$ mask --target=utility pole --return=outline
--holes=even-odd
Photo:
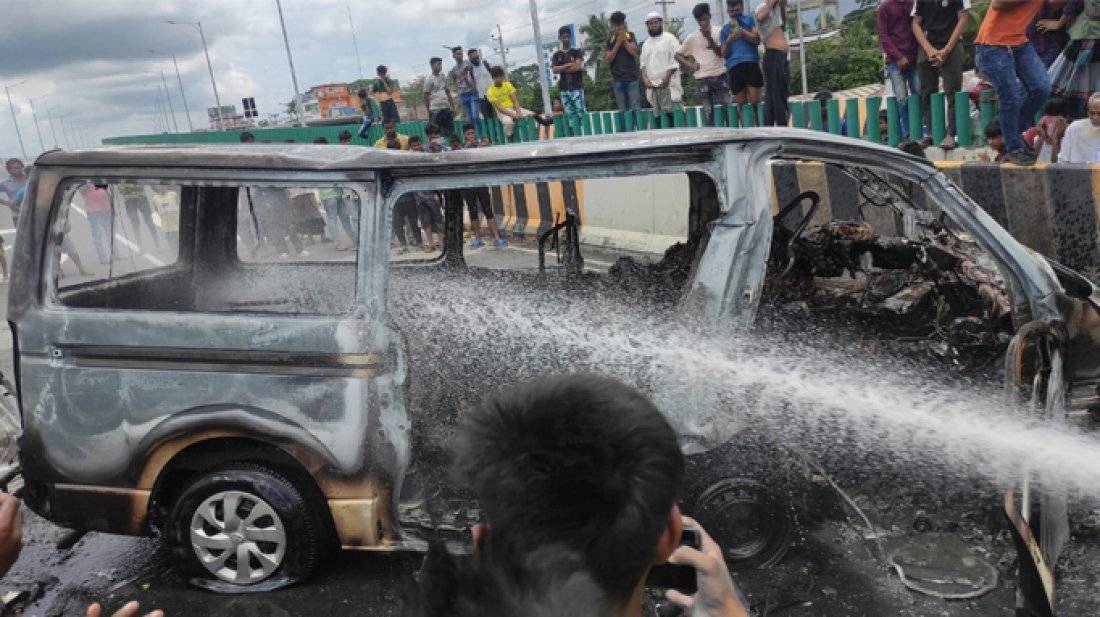
[[[172,57],[177,79],[178,86],[179,88],[189,132],[194,132],[194,130],[192,122],[180,73],[177,60],[175,55],[173,52]]]
[[[71,114],[70,112],[69,114],[59,115],[58,119],[61,126],[64,140],[67,148],[73,148],[73,143],[70,138],[69,134],[66,127],[66,120]]]
[[[164,71],[161,71],[162,83],[164,88],[165,96],[168,106],[168,110],[172,120],[172,124],[175,132],[179,134],[179,128],[175,112],[170,99],[170,91]]]
[[[797,32],[799,40],[799,52],[802,94],[805,95],[808,93],[808,88],[806,62],[805,49],[806,44],[804,39],[801,0],[796,0],[796,10]]]
[[[42,99],[46,97],[44,96],[37,97],[28,99],[32,113],[32,117],[35,127],[37,136],[40,143],[40,147],[43,152],[46,150],[39,123],[36,113],[35,105],[34,103],[36,99]]]
[[[164,94],[160,84],[155,84],[157,91],[156,105],[158,113],[162,116],[162,120],[165,128],[165,133],[171,133],[171,126],[166,106],[163,97]]]
[[[48,121],[51,131],[53,138],[53,147],[56,149],[60,147],[60,142],[58,139],[56,128],[54,121],[52,108],[47,108]]]
[[[537,11],[537,0],[529,0],[529,5],[531,14],[534,38],[536,47],[538,73],[541,86],[543,106],[543,113],[550,113],[551,109],[549,82],[543,62],[543,53],[541,31]]]
[[[655,0],[655,5],[661,6],[662,16],[663,22],[668,23],[668,6],[675,4],[675,0]]]
[[[23,158],[26,159],[27,157],[24,145],[19,127],[15,110],[10,93],[10,88],[18,86],[26,82],[25,80],[15,84],[5,85],[4,89],[8,100],[13,122]]]
[[[201,22],[202,21],[192,22],[179,22],[170,20],[165,22],[174,25],[190,25],[196,27],[200,35],[204,50],[204,53],[211,81],[216,106],[217,128],[221,131],[224,127],[224,120],[222,114],[222,110],[211,61]]]
[[[286,50],[291,77],[294,90],[294,101],[295,113],[299,127],[302,123],[301,106],[301,94],[299,89],[295,71],[284,18],[280,0],[275,0],[277,7],[278,13]]]
[[[359,72],[358,73],[360,80],[364,79],[364,73],[358,46],[356,33],[350,4],[346,4],[353,43]]]
[[[500,24],[497,24],[497,36],[495,37],[498,41],[500,54],[502,59],[501,66],[507,75],[507,69],[506,50],[502,34],[502,30]],[[539,52],[541,55],[541,48]]]

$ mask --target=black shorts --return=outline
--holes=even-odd
[[[463,190],[462,195],[467,207],[472,222],[478,219],[479,204],[482,212],[487,220],[492,220],[495,218],[491,202],[489,189],[485,187],[480,188]]]
[[[762,88],[764,84],[763,74],[758,62],[744,62],[736,65],[727,71],[731,92],[735,95],[745,90],[746,87],[750,87]]]

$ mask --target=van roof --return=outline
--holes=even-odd
[[[726,128],[692,129],[665,129],[538,141],[433,154],[379,149],[357,145],[299,144],[209,144],[116,146],[74,151],[56,150],[44,153],[36,161],[35,166],[96,167],[229,168],[316,171],[342,171],[384,169],[450,169],[484,164],[493,165],[589,155],[609,155],[671,150],[728,143],[764,141],[777,142],[780,147],[810,146],[814,149],[847,150],[858,159],[878,158],[885,154],[908,156],[914,163],[922,160],[887,147],[812,130],[781,128],[733,129]],[[932,162],[924,161],[929,168]]]

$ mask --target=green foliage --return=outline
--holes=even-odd
[[[541,86],[539,75],[540,65],[530,64],[518,67],[509,72],[509,80],[517,90],[517,97],[521,105],[525,108],[536,111],[542,111]]]
[[[806,48],[808,88],[810,92],[825,90],[834,91],[847,89],[874,83],[882,83],[884,76],[884,66],[877,36],[873,30],[865,25],[866,14],[848,21],[839,35],[809,43]],[[794,53],[791,64],[790,92],[801,92],[800,70],[798,56]]]
[[[586,36],[586,40],[582,48],[585,55],[585,66],[590,68],[602,62],[603,55],[611,38],[611,26],[605,13],[591,15],[587,24],[580,26],[580,32]]]

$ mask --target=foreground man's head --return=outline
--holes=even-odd
[[[596,376],[565,376],[547,378],[505,390],[487,400],[469,415],[456,439],[455,468],[460,480],[475,493],[484,514],[487,531],[478,534],[479,550],[490,559],[503,563],[522,563],[525,557],[547,547],[561,547],[577,556],[603,592],[609,609],[616,613],[640,596],[642,584],[651,565],[664,562],[678,546],[683,524],[675,501],[684,471],[684,460],[674,431],[656,407],[638,391],[616,381]]]

